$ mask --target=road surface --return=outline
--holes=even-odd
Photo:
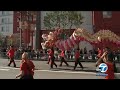
[[[45,63],[47,63],[47,61],[33,61],[33,64],[34,63],[36,68],[35,72],[34,79],[104,79],[104,77],[102,76],[96,76],[96,70],[95,72],[96,66],[95,68],[95,63],[87,62],[82,62],[83,66],[84,66],[84,70],[81,70],[81,67],[80,69],[78,65],[78,69],[77,67],[76,71],[73,71],[74,62],[68,62],[70,65],[70,67],[67,67],[67,66],[63,64],[63,66],[61,67],[59,67],[59,63],[61,62],[56,62],[58,66],[58,68],[53,67],[55,68],[51,70],[49,65]],[[0,59],[0,79],[15,79],[15,77],[18,73],[19,75],[19,72],[20,60],[15,60],[16,62],[17,67],[15,69],[12,64],[11,67],[9,67],[7,66],[8,62],[8,60],[6,59]]]

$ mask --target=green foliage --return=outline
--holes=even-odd
[[[83,22],[82,21],[84,17],[82,16],[80,12],[76,11],[52,11],[54,12],[46,13],[46,16],[44,16],[44,25],[46,28],[47,29],[53,29],[57,27],[65,29],[64,28],[70,27],[68,28],[71,29],[73,25],[74,26],[77,28],[80,27],[80,26]]]

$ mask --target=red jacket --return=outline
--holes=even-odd
[[[23,71],[24,71],[24,75],[30,75],[28,74],[34,75],[34,71],[35,67],[33,62],[32,62],[30,59],[28,64],[26,61],[23,61],[20,66],[20,70]]]
[[[48,50],[48,55],[50,55],[50,50]]]
[[[54,52],[51,50],[48,51],[49,56],[53,57],[54,56]]]
[[[113,63],[108,62],[106,63],[108,67],[108,71],[107,69],[106,74],[109,74],[104,78],[107,79],[114,79],[114,67]]]
[[[100,58],[102,56],[103,52],[102,50],[98,50],[98,55],[96,55]]]
[[[80,52],[77,50],[75,53],[75,59],[78,59],[80,55]]]
[[[14,51],[15,53],[14,49],[10,49],[7,53],[7,55],[11,58],[15,57],[14,56]]]
[[[65,57],[64,51],[62,51],[60,55],[61,57]]]

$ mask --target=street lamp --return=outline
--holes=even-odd
[[[35,47],[36,51],[38,49],[40,49],[40,36],[41,24],[41,11],[37,11],[36,14],[36,24],[35,37],[35,46],[36,48]]]

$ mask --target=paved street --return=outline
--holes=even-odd
[[[77,67],[76,71],[71,70],[73,69],[74,62],[68,62],[70,65],[70,67],[67,67],[67,66],[63,64],[63,67],[59,67],[59,63],[61,62],[56,62],[58,66],[58,68],[54,68],[53,70],[50,70],[50,68],[46,61],[33,61],[35,65],[36,68],[34,78],[37,79],[102,79],[105,77],[96,76],[96,70],[95,72],[96,66],[95,68],[95,63],[89,62],[82,62],[83,66],[85,67],[83,71],[82,72],[81,67],[80,69],[78,65],[78,69]],[[19,72],[20,60],[16,60],[17,68],[12,67],[12,64],[11,67],[9,67],[7,66],[8,60],[6,59],[0,59],[0,79],[14,79],[16,74],[20,73]]]

